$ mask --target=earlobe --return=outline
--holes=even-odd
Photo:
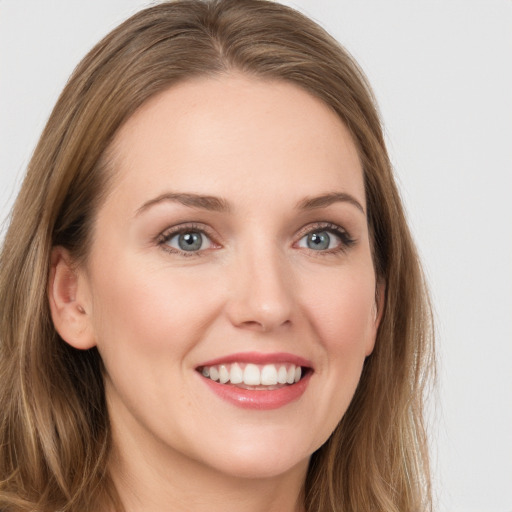
[[[55,247],[52,251],[50,272],[48,286],[48,296],[51,315],[55,328],[63,340],[77,349],[85,350],[96,346],[90,316],[87,311],[87,305],[82,303],[85,295],[85,284],[73,264],[69,252],[61,247]]]

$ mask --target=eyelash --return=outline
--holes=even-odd
[[[196,257],[205,255],[206,250],[192,251],[189,252],[176,249],[167,245],[170,240],[177,235],[193,232],[204,234],[207,238],[211,240],[213,245],[220,246],[214,242],[214,237],[203,224],[187,223],[168,229],[159,235],[157,239],[157,243],[163,250],[172,254],[177,254],[186,257]]]
[[[320,222],[312,225],[309,225],[299,231],[299,242],[305,236],[317,232],[326,232],[330,234],[333,234],[340,239],[340,246],[333,248],[319,251],[311,249],[307,250],[315,256],[335,255],[341,253],[346,253],[351,247],[355,245],[356,241],[345,229],[333,223],[327,222]]]
[[[208,228],[201,224],[189,223],[173,227],[161,233],[157,238],[156,242],[163,250],[172,254],[177,254],[186,257],[196,257],[205,255],[208,249],[193,251],[184,251],[171,247],[167,245],[170,240],[177,235],[192,232],[199,233],[206,236],[214,246],[221,247],[215,242],[215,238]],[[298,236],[298,241],[310,234],[324,231],[334,235],[340,239],[340,246],[331,249],[321,250],[306,249],[309,253],[313,253],[316,256],[344,253],[356,243],[356,240],[350,236],[346,230],[335,224],[327,222],[319,222],[300,229]]]

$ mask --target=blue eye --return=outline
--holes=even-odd
[[[310,249],[321,250],[329,249],[331,242],[331,237],[329,233],[325,231],[317,233],[312,233],[306,236],[306,241],[307,245]]]
[[[348,249],[354,245],[355,241],[344,229],[335,224],[327,223],[319,223],[319,225],[315,226],[303,235],[297,244],[298,247],[311,250],[311,251],[333,253],[344,251]]]
[[[177,233],[169,237],[165,244],[177,250],[188,252],[195,252],[206,249],[211,247],[212,244],[209,238],[203,233],[199,231],[191,230]]]
[[[319,251],[331,249],[336,247],[340,242],[339,238],[334,235],[334,234],[324,230],[325,231],[317,231],[311,232],[304,236],[299,242],[299,247],[304,247],[310,249]]]

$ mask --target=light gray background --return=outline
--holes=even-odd
[[[431,285],[437,317],[438,343],[441,364],[438,394],[432,409],[436,488],[440,512],[512,512],[512,50],[512,0],[389,0],[299,0],[288,2],[315,18],[346,46],[363,67],[373,85],[385,123],[386,136],[410,220]],[[7,216],[26,165],[50,111],[70,72],[90,47],[127,16],[151,2],[140,0],[0,0],[0,218]]]

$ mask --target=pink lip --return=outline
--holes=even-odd
[[[236,353],[210,360],[197,366],[199,367],[212,366],[222,364],[227,364],[239,362],[258,364],[267,364],[290,363],[303,367],[312,368],[312,363],[305,359],[296,355],[288,353],[268,353],[246,352],[244,353]]]
[[[261,410],[268,410],[280,408],[300,398],[307,388],[312,374],[312,363],[304,358],[288,353],[268,353],[246,352],[227,355],[203,363],[196,368],[239,362],[258,364],[260,365],[267,364],[290,363],[309,369],[303,378],[297,383],[272,390],[255,390],[245,389],[229,384],[221,384],[199,374],[204,383],[216,394],[221,398],[241,408]]]
[[[223,399],[241,408],[261,410],[270,410],[282,407],[300,398],[305,391],[309,383],[312,372],[308,372],[299,382],[274,390],[250,390],[239,388],[234,385],[226,384],[221,384],[210,379],[200,376],[200,377],[211,390]]]

